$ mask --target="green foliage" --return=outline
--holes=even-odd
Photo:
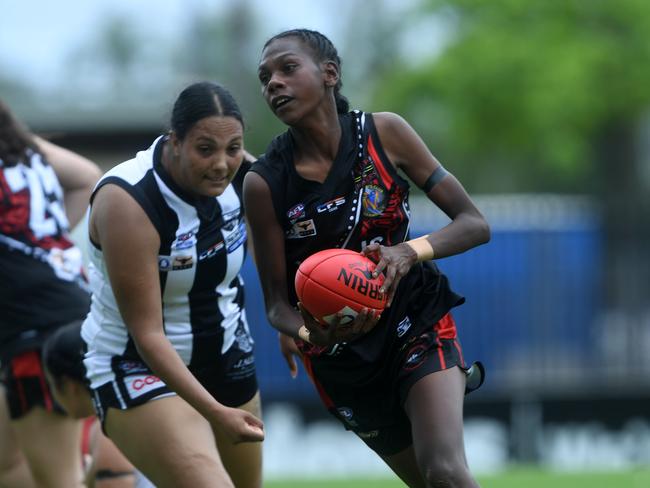
[[[643,0],[565,0],[561,1],[535,0],[423,0],[417,8],[417,19],[433,16],[449,27],[450,34],[441,53],[414,66],[399,66],[386,73],[375,94],[377,100],[406,116],[420,132],[433,150],[474,190],[489,191],[525,190],[578,191],[590,189],[588,181],[594,174],[594,146],[598,138],[612,125],[633,125],[647,110],[650,100],[650,3]]]

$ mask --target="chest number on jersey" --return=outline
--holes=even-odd
[[[362,249],[366,247],[370,244],[375,243],[381,244],[384,240],[383,236],[377,236],[368,241],[364,239],[361,243],[361,247]]]

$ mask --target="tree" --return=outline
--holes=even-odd
[[[441,160],[447,161],[472,191],[569,191],[595,194],[602,206],[602,218],[605,241],[603,268],[603,307],[606,325],[618,336],[628,333],[631,349],[626,352],[630,362],[647,363],[641,329],[650,328],[650,214],[648,163],[638,151],[640,123],[650,110],[650,3],[644,0],[555,0],[424,0],[419,3],[413,21],[435,17],[449,31],[440,55],[423,59],[419,64],[392,67],[375,94],[412,119]]]
[[[650,103],[650,11],[650,4],[642,0],[545,1],[495,0],[423,0],[418,6],[413,22],[435,17],[450,28],[446,45],[438,56],[424,59],[414,67],[407,65],[391,67],[375,95],[413,116],[429,142],[458,167],[469,186],[481,191],[588,191],[597,189],[596,142],[614,126],[634,127]],[[433,42],[433,37],[421,42]]]

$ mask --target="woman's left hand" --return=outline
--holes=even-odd
[[[374,328],[381,315],[380,311],[373,309],[363,308],[353,319],[342,324],[343,315],[339,312],[331,323],[325,324],[319,322],[307,311],[303,305],[299,301],[298,306],[305,323],[304,326],[308,334],[308,338],[303,338],[312,344],[323,347],[329,347],[342,342],[349,342],[362,336]]]
[[[377,243],[371,243],[361,251],[362,254],[374,260],[377,264],[374,274],[376,276],[383,272],[385,276],[382,292],[387,293],[387,307],[391,306],[395,292],[400,281],[409,271],[413,265],[417,262],[418,258],[416,253],[411,246],[405,243],[401,243],[393,246],[384,246]]]

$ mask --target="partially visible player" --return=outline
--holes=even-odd
[[[152,486],[133,466],[106,436],[101,432],[101,428],[95,414],[90,390],[83,361],[84,353],[84,343],[81,337],[81,323],[67,325],[58,329],[47,339],[43,347],[43,362],[47,378],[54,398],[72,418],[88,419],[84,426],[83,452],[89,454],[89,459],[85,461],[87,485],[96,488],[128,488]]]
[[[0,364],[2,385],[0,403],[0,486],[14,487],[76,487],[82,484],[81,460],[79,452],[80,422],[63,414],[53,401],[44,376],[40,354],[42,344],[49,333],[66,324],[84,319],[89,307],[89,297],[82,272],[81,252],[71,241],[68,231],[80,221],[86,210],[90,193],[101,173],[94,163],[83,157],[35,136],[18,122],[6,105],[0,101],[0,311]]]
[[[465,391],[477,387],[466,382],[469,371],[463,358],[451,309],[463,303],[463,298],[452,291],[446,278],[431,260],[461,253],[489,240],[489,226],[458,180],[443,168],[410,125],[397,114],[349,111],[348,101],[341,94],[340,58],[330,40],[319,32],[299,28],[276,35],[265,44],[258,69],[263,95],[275,116],[288,126],[288,130],[275,139],[245,178],[244,198],[255,243],[256,262],[263,288],[269,322],[285,334],[282,345],[285,355],[291,352],[291,339],[298,342],[306,366],[328,410],[367,444],[411,487],[477,487],[465,459],[462,412]],[[366,308],[351,322],[322,326],[298,304],[292,282],[298,265],[315,252],[330,248],[345,248],[363,252],[377,262],[376,273],[385,273],[384,291],[388,294],[388,305],[379,318]],[[399,171],[404,172],[451,220],[448,226],[412,240],[410,235],[409,184]]]
[[[91,261],[89,271],[93,295],[91,310],[81,330],[88,349],[84,360],[95,404],[105,432],[126,457],[158,487],[218,487],[259,488],[261,484],[263,426],[254,359],[254,346],[244,309],[244,285],[239,273],[246,255],[247,234],[241,195],[242,179],[251,162],[245,160],[243,119],[236,101],[223,86],[210,82],[192,84],[181,92],[173,107],[170,132],[157,138],[149,148],[109,171],[99,182],[91,198],[89,233]]]

